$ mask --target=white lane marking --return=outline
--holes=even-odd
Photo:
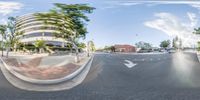
[[[126,63],[123,64],[129,68],[131,68],[137,65],[138,64],[134,63],[129,60],[124,60]]]
[[[145,61],[145,59],[142,59],[142,61]]]

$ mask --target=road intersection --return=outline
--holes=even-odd
[[[117,54],[95,54],[90,70],[88,74],[81,84],[69,90],[66,90],[54,92],[40,92],[26,91],[16,88],[9,83],[5,78],[1,72],[0,75],[0,98],[3,100],[51,100],[49,99],[58,100],[113,100],[168,100],[198,100],[200,91],[200,65],[196,55],[192,53],[177,53],[173,54],[141,55]],[[138,64],[131,68],[129,68],[124,64],[130,64],[132,61],[131,65]]]

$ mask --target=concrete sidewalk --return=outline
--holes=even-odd
[[[198,61],[200,62],[200,53],[199,52],[195,53],[197,54]]]
[[[28,82],[25,81],[18,78],[5,68],[4,65],[0,64],[1,65],[0,69],[1,67],[2,72],[5,77],[11,84],[17,88],[30,91],[56,91],[67,90],[72,88],[82,83],[83,79],[84,80],[88,73],[90,69],[91,65],[93,61],[93,57],[91,57],[91,58],[85,66],[83,70],[73,78],[69,80],[61,82],[54,84],[45,84],[47,85],[40,84],[35,84]]]
[[[22,79],[26,79],[26,81],[29,80],[41,82],[43,80],[56,80],[66,78],[72,74],[83,68],[82,68],[85,63],[87,63],[90,58],[85,55],[87,54],[82,54],[82,55],[80,58],[80,62],[76,63],[74,61],[74,56],[67,55],[61,56],[39,56],[41,57],[33,56],[11,56],[8,58],[3,57],[2,60],[4,63],[4,64],[9,71],[18,77]]]

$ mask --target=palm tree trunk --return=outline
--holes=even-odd
[[[18,51],[17,50],[17,44],[15,42],[14,47],[14,52]]]
[[[6,52],[7,50],[6,55],[7,59],[9,54],[10,48],[10,47],[8,45]]]
[[[87,42],[87,55],[89,58],[90,54],[90,44],[91,43]]]
[[[2,45],[1,43],[2,49],[2,58],[3,56],[3,34],[2,37]]]
[[[75,61],[76,63],[80,61],[79,56],[78,48],[74,42],[72,43],[74,48],[75,48],[76,52],[76,56]]]

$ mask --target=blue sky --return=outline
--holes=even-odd
[[[171,39],[176,36],[178,36],[183,39],[185,46],[193,46],[200,38],[192,33],[193,29],[199,26],[200,2],[194,1],[156,1],[149,1],[123,0],[2,0],[0,3],[0,23],[6,23],[7,16],[19,16],[24,14],[38,12],[47,11],[53,7],[53,3],[57,2],[69,4],[80,3],[86,3],[96,8],[96,9],[89,17],[91,21],[87,23],[88,31],[87,38],[83,41],[93,40],[98,48],[106,45],[121,44],[129,44],[134,45],[136,42],[141,41],[149,42],[154,46],[159,46],[159,44],[162,40]]]

